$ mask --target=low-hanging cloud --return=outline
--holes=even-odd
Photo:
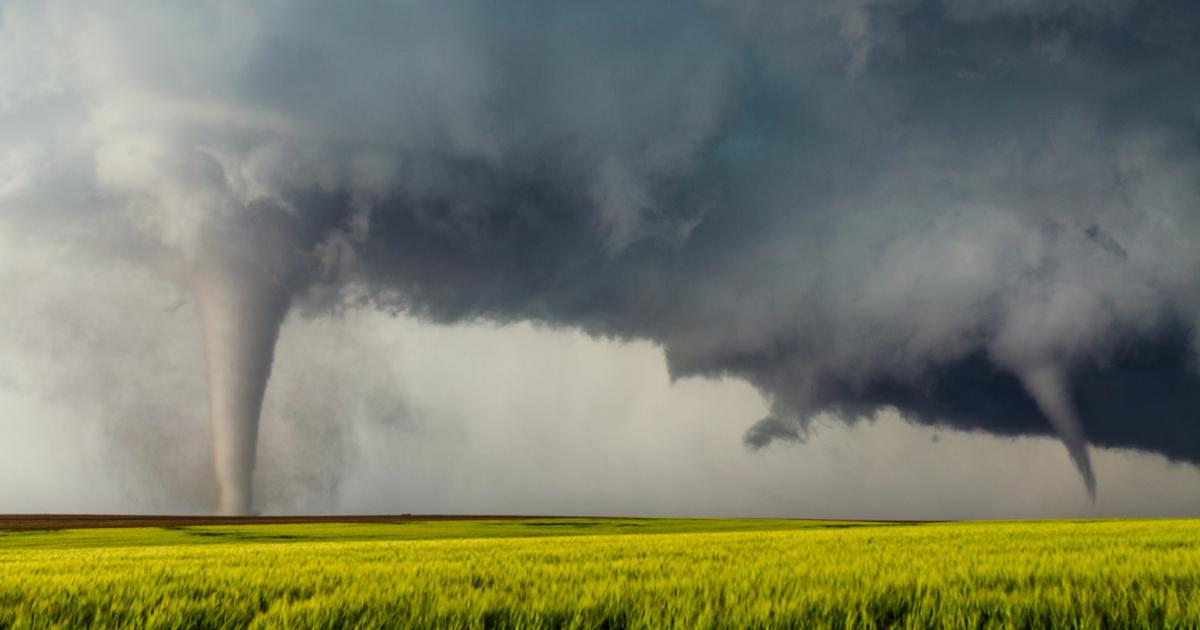
[[[360,303],[437,320],[529,320],[610,337],[648,339],[663,347],[673,376],[730,375],[746,379],[771,399],[772,413],[745,433],[748,446],[804,437],[811,417],[828,412],[850,420],[893,406],[913,421],[1006,435],[1057,434],[1092,490],[1087,444],[1139,449],[1200,463],[1200,379],[1195,370],[1200,309],[1200,101],[1193,79],[1200,64],[1200,11],[1183,2],[1007,2],[827,1],[799,8],[785,2],[401,2],[339,7],[317,2],[198,2],[186,4],[9,0],[0,7],[0,215],[5,230],[67,238],[78,248],[146,265],[193,294],[203,321],[222,510],[247,512],[258,419],[280,325],[289,309],[313,315]]]

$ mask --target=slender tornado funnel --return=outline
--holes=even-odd
[[[252,506],[251,490],[261,406],[272,366],[274,350],[280,327],[288,307],[288,293],[282,282],[260,268],[222,260],[197,270],[195,289],[200,306],[206,350],[216,476],[220,487],[219,512],[228,515],[249,514]]]
[[[1027,390],[1060,437],[1083,480],[1090,497],[1094,500],[1096,495],[1096,482],[1087,447],[1087,442],[1081,423],[1070,398],[1066,377],[1061,369],[1051,366],[1042,365],[1022,371],[1019,375]]]

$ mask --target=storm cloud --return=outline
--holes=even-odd
[[[672,376],[740,377],[768,396],[771,412],[745,432],[747,446],[802,439],[817,415],[853,421],[891,407],[913,422],[1007,436],[1054,435],[1061,439],[1090,491],[1095,491],[1087,445],[1130,448],[1200,464],[1200,84],[1200,9],[1183,2],[960,1],[692,2],[400,2],[341,7],[319,2],[199,3],[8,1],[0,6],[0,220],[12,232],[55,235],[98,258],[142,264],[195,295],[205,322],[214,425],[225,446],[217,468],[242,489],[254,464],[255,432],[279,327],[289,309],[310,317],[366,306],[441,322],[533,322],[611,338],[649,340],[663,349]],[[226,511],[247,511],[251,499],[235,491],[223,500]]]

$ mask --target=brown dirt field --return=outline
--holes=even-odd
[[[88,528],[143,527],[162,527],[220,525],[319,523],[370,523],[419,521],[502,520],[568,518],[561,516],[487,515],[332,515],[310,516],[202,516],[166,515],[17,514],[0,514],[0,530],[42,530]]]

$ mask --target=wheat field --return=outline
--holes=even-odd
[[[1200,628],[1200,521],[1073,521],[905,524],[793,521],[576,519],[548,521],[474,521],[447,523],[267,525],[0,532],[0,627],[136,627],[179,628],[268,627],[334,628],[362,626],[475,628],[1091,628]]]

